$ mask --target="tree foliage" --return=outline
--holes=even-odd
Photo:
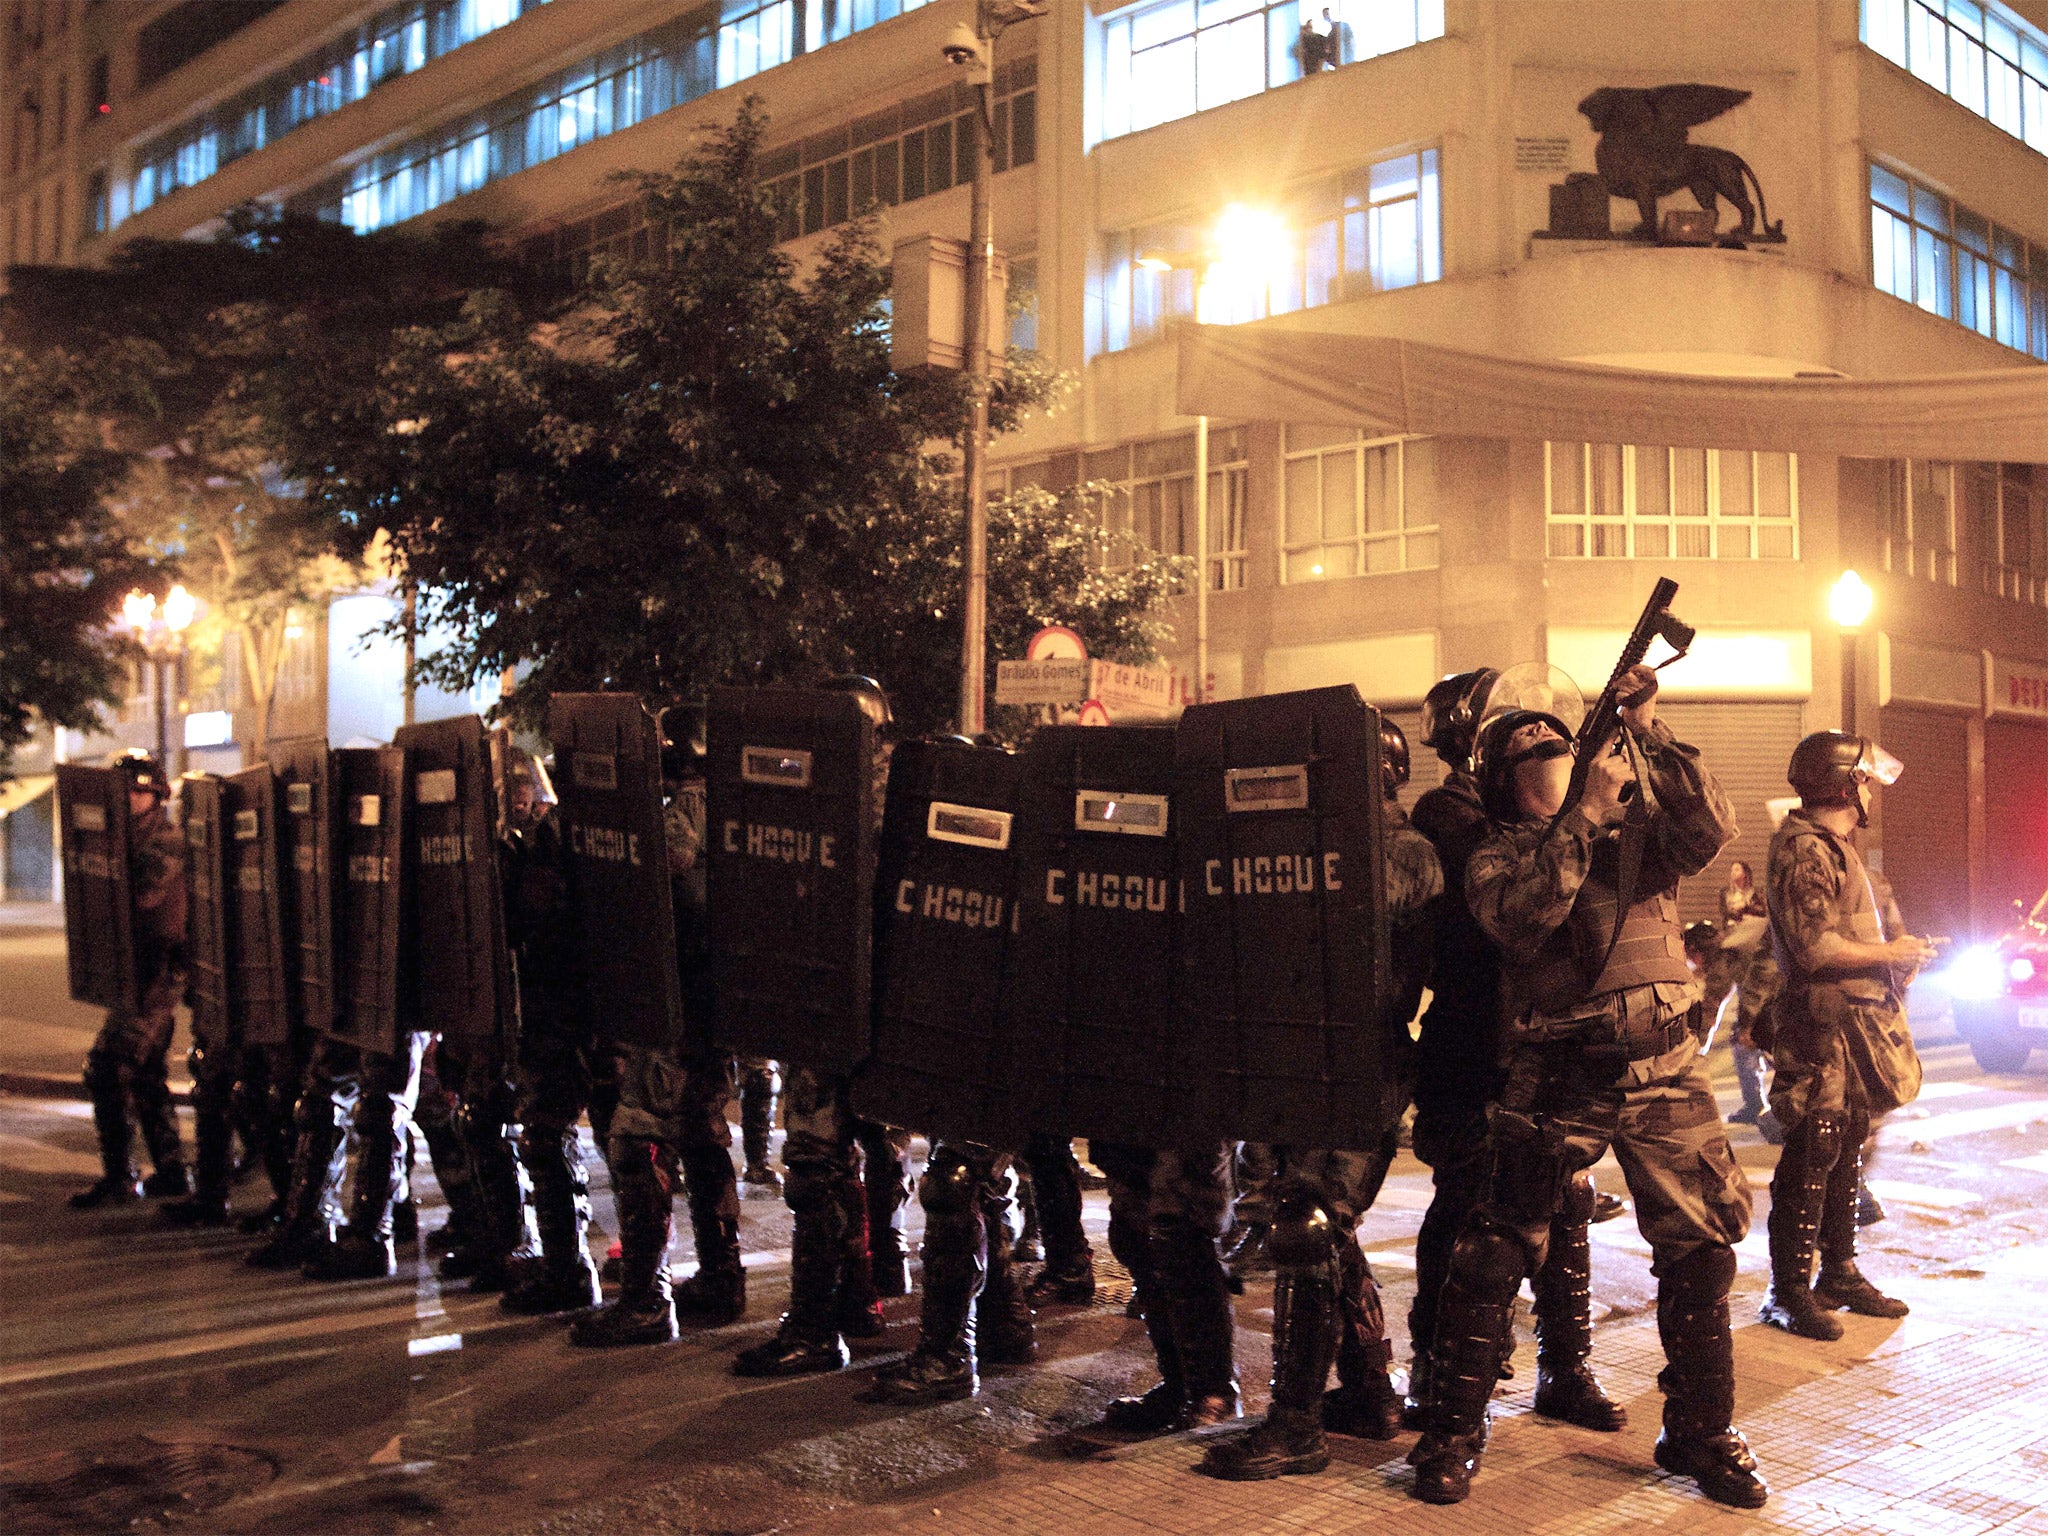
[[[626,689],[668,703],[722,682],[812,681],[849,669],[881,674],[911,727],[934,728],[952,717],[957,695],[961,520],[948,449],[965,416],[962,380],[891,372],[886,329],[887,271],[868,225],[842,231],[804,274],[776,244],[774,211],[753,173],[764,122],[753,104],[671,173],[634,177],[643,212],[666,233],[666,261],[635,266],[601,264],[573,307],[550,313],[504,288],[474,291],[454,319],[405,331],[369,394],[325,411],[288,410],[289,470],[334,516],[384,530],[421,594],[422,616],[458,637],[424,665],[446,687],[519,665],[530,670],[513,704],[539,712],[550,690]],[[1180,573],[1164,559],[1103,575],[1104,544],[1067,503],[1033,493],[996,506],[991,517],[991,654],[1012,654],[1039,623],[1072,623],[1101,655],[1149,658],[1163,634],[1159,608]],[[991,404],[998,431],[1051,401],[1052,383],[1032,359],[1018,358]]]
[[[106,404],[91,388],[95,375],[82,358],[58,350],[36,355],[0,343],[0,770],[41,724],[88,730],[98,723],[100,706],[118,702],[125,666],[122,645],[109,624],[127,590],[156,580],[145,552],[109,508],[107,496],[123,472],[125,457],[103,440],[97,417]]]

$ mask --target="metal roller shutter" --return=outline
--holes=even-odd
[[[2048,724],[1994,719],[1985,724],[1986,900],[1981,913],[1986,934],[2002,929],[2009,922],[2011,900],[2023,900],[2030,906],[2048,884]]]
[[[1658,713],[1679,739],[1699,749],[1704,764],[1714,773],[1732,802],[1738,835],[1709,870],[1680,886],[1681,917],[1686,922],[1715,919],[1729,861],[1739,858],[1748,864],[1762,888],[1773,827],[1764,802],[1791,794],[1784,775],[1792,750],[1803,734],[1803,706],[1797,702],[1777,701],[1659,702]]]
[[[1891,881],[1903,915],[1913,931],[1961,936],[1969,932],[1970,904],[1968,865],[1968,720],[1961,714],[1892,705],[1881,711],[1878,740],[1905,765],[1898,783],[1883,791],[1883,871]]]

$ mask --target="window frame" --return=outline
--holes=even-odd
[[[1421,433],[1369,437],[1357,428],[1351,439],[1297,448],[1288,446],[1289,434],[1297,428],[1283,423],[1279,474],[1278,577],[1281,586],[1305,586],[1325,581],[1394,575],[1442,568],[1442,521],[1411,525],[1408,491],[1410,443],[1442,441]],[[1330,538],[1324,525],[1324,460],[1344,455],[1352,460],[1352,503],[1356,530],[1348,537]],[[1316,462],[1318,537],[1298,542],[1288,538],[1292,520],[1290,465]],[[1367,456],[1392,449],[1394,522],[1393,528],[1371,531],[1367,514]],[[1351,571],[1331,573],[1318,566],[1298,577],[1290,572],[1297,557],[1348,547],[1352,562]],[[1398,557],[1391,568],[1371,569],[1367,558],[1370,547],[1391,545]],[[1411,559],[1410,544],[1426,542],[1433,551],[1427,561]]]
[[[1895,459],[1883,461],[1886,503],[1896,508],[1903,532],[1895,536],[1893,519],[1887,517],[1881,531],[1883,567],[1887,572],[1952,588],[1959,583],[1958,506],[1961,481],[1955,461]],[[1922,465],[1932,470],[1938,464],[1947,483],[1944,511],[1931,539],[1922,537],[1923,518],[1914,468]]]
[[[1859,41],[1872,52],[2038,153],[2048,156],[2048,36],[2005,7],[1976,0],[1859,0]],[[1973,81],[1966,95],[1958,95],[1958,68],[1969,65]],[[2013,109],[2002,115],[1997,106],[2009,96]],[[1895,19],[1895,27],[1880,25],[1885,18]]]
[[[1867,162],[1865,189],[1869,281],[1879,292],[2020,353],[2048,362],[2048,245],[2037,243],[1968,209],[1906,171],[1874,159]],[[1903,186],[1904,210],[1881,198],[1880,177]],[[1895,230],[1904,230],[1903,262]],[[1937,290],[1922,294],[1923,281]]]
[[[1727,562],[1795,562],[1801,558],[1802,534],[1799,454],[1787,453],[1786,499],[1789,517],[1766,517],[1760,512],[1763,452],[1753,450],[1547,441],[1544,445],[1544,498],[1545,558],[1565,560],[1669,560]],[[1675,454],[1695,452],[1704,455],[1701,493],[1705,514],[1697,518],[1680,516],[1672,489],[1679,481]],[[1670,511],[1660,514],[1642,514],[1638,506],[1642,478],[1638,455],[1649,450],[1667,455],[1663,482]],[[1748,515],[1723,511],[1724,455],[1746,454],[1749,462]],[[1557,462],[1559,449],[1577,449],[1581,511],[1565,513],[1557,511]],[[1617,452],[1611,484],[1620,504],[1614,515],[1596,513],[1594,449]],[[1688,554],[1679,549],[1681,528],[1702,526],[1708,532],[1708,554]],[[1785,553],[1762,553],[1766,527],[1789,531],[1791,548]],[[1747,554],[1723,553],[1723,527],[1738,528],[1746,533]],[[1654,528],[1664,533],[1664,549],[1638,549],[1638,532]],[[1599,535],[1618,530],[1623,534],[1623,548],[1617,552],[1598,550]],[[1563,528],[1579,533],[1577,551],[1558,549],[1556,535]]]

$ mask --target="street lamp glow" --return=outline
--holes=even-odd
[[[174,584],[164,601],[163,608],[164,623],[174,634],[180,633],[189,627],[196,616],[197,600],[182,584]]]
[[[1198,318],[1205,323],[1229,324],[1263,315],[1270,287],[1285,276],[1294,262],[1294,241],[1286,220],[1275,211],[1232,202],[1219,213],[1213,232],[1210,255],[1198,298]]]
[[[1874,603],[1874,593],[1854,569],[1845,571],[1831,589],[1829,601],[1830,616],[1837,625],[1846,630],[1856,630],[1868,619]]]
[[[133,590],[122,599],[122,618],[127,627],[139,633],[147,629],[155,614],[156,600],[152,595],[138,590]]]

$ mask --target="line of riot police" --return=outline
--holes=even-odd
[[[1268,1172],[1240,1217],[1258,1227],[1275,1272],[1273,1405],[1263,1425],[1211,1447],[1202,1470],[1231,1479],[1309,1472],[1328,1464],[1327,1430],[1384,1438],[1415,1428],[1418,1496],[1462,1499],[1485,1443],[1486,1402],[1505,1367],[1514,1288],[1533,1279],[1539,1348],[1537,1413],[1605,1431],[1625,1422],[1590,1370],[1590,1163],[1613,1144],[1658,1258],[1667,1401],[1657,1460],[1723,1502],[1754,1508],[1766,1494],[1732,1412],[1726,1292],[1750,1203],[1699,1066],[1698,989],[1685,969],[1671,892],[1733,835],[1725,799],[1694,753],[1654,720],[1655,674],[1628,671],[1620,755],[1596,765],[1582,803],[1563,806],[1574,730],[1546,709],[1501,705],[1497,673],[1448,677],[1425,703],[1425,740],[1452,772],[1406,822],[1393,797],[1407,778],[1407,741],[1350,687],[1191,707],[1174,728],[1040,728],[1020,752],[958,739],[892,741],[887,696],[865,677],[811,689],[714,689],[699,731],[623,695],[556,695],[549,716],[555,780],[473,719],[408,728],[390,750],[289,744],[241,776],[190,780],[182,846],[152,826],[147,770],[68,770],[63,785],[74,990],[113,1009],[101,1062],[160,1032],[178,941],[138,938],[165,859],[187,858],[200,1156],[185,1219],[222,1221],[238,1088],[278,1194],[260,1261],[332,1276],[389,1274],[416,1127],[466,1243],[457,1270],[504,1289],[509,1310],[574,1313],[573,1342],[609,1346],[675,1339],[680,1319],[733,1321],[747,1305],[727,1113],[733,1057],[785,1062],[785,1195],[794,1217],[790,1305],[774,1336],[737,1356],[737,1373],[770,1377],[841,1368],[910,1282],[902,1240],[909,1126],[929,1138],[919,1345],[873,1380],[872,1399],[907,1404],[972,1395],[980,1366],[1034,1357],[1033,1300],[1012,1260],[1018,1164],[1039,1174],[1049,1257],[1039,1299],[1092,1295],[1071,1138],[1109,1175],[1111,1250],[1132,1275],[1161,1382],[1109,1408],[1108,1427],[1136,1434],[1218,1424],[1241,1414],[1222,1240],[1231,1223],[1233,1155]],[[1355,1235],[1394,1158],[1396,1128],[1412,1099],[1415,1147],[1437,1184],[1419,1241],[1408,1397],[1397,1393],[1379,1291]],[[619,1296],[601,1307],[577,1123],[587,1115],[608,1162],[619,1220]],[[107,1169],[91,1200],[136,1194],[125,1107],[99,1113]],[[94,1066],[94,1097],[155,1115],[157,1077]],[[697,1274],[673,1286],[666,1262],[678,1183],[694,1223]],[[130,873],[127,792],[155,876]],[[336,1222],[349,1139],[359,1166],[348,1222]]]

